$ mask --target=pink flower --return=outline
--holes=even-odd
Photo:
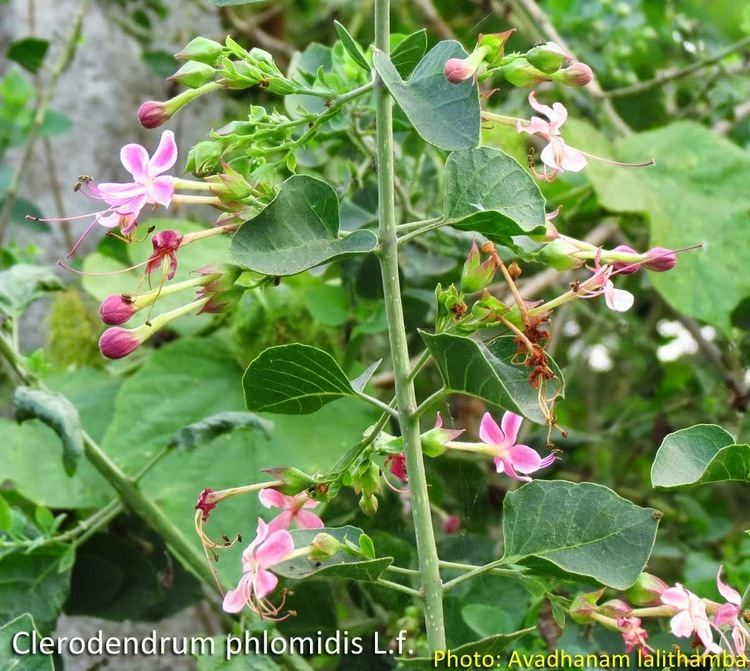
[[[446,515],[441,522],[441,529],[443,533],[447,535],[451,535],[457,533],[461,529],[462,525],[462,521],[460,517],[456,515]]]
[[[531,481],[527,474],[535,472],[552,464],[557,458],[552,454],[542,458],[537,451],[523,444],[516,444],[517,437],[523,418],[515,413],[508,411],[503,415],[501,426],[497,424],[489,413],[485,413],[481,421],[479,436],[482,441],[486,444],[491,446],[495,454],[494,461],[498,473],[504,473],[515,480],[524,481]]]
[[[223,601],[224,612],[237,613],[247,606],[260,615],[273,617],[278,614],[280,607],[273,606],[266,598],[277,586],[279,580],[269,569],[289,558],[294,553],[294,542],[288,531],[281,529],[271,531],[269,526],[259,518],[256,537],[244,551],[242,555],[243,574],[236,589],[227,592]]]
[[[316,515],[306,510],[316,507],[319,502],[311,499],[304,493],[294,496],[287,496],[274,489],[268,488],[260,490],[259,495],[260,502],[267,508],[281,508],[282,512],[273,519],[268,525],[271,532],[281,529],[288,529],[294,521],[297,527],[303,529],[317,529],[325,526],[322,520]]]
[[[177,269],[177,257],[176,252],[182,243],[183,237],[179,232],[171,229],[167,229],[153,234],[152,241],[153,251],[146,264],[145,273],[149,274],[160,267],[165,262],[168,264],[167,279],[170,280],[174,277]]]
[[[617,624],[622,634],[626,652],[629,653],[635,649],[639,650],[645,654],[649,654],[652,650],[646,642],[648,638],[648,632],[641,627],[641,618],[630,616],[632,617],[622,617],[617,619]]]
[[[388,455],[385,460],[385,465],[393,475],[403,482],[408,482],[408,477],[406,463],[406,457],[404,453],[401,453]]]
[[[743,656],[747,642],[750,638],[750,634],[747,633],[739,620],[742,600],[740,595],[737,591],[722,580],[722,573],[723,567],[720,567],[717,576],[717,586],[720,593],[726,600],[726,603],[722,604],[717,611],[714,617],[714,623],[717,628],[724,626],[731,626],[732,630],[732,638],[735,648],[736,653]]]
[[[685,589],[679,583],[674,587],[664,590],[661,595],[661,601],[664,605],[674,607],[678,612],[670,619],[670,630],[675,637],[691,637],[694,633],[703,644],[707,652],[714,653],[720,653],[721,649],[713,640],[711,625],[706,610],[706,605],[699,597]]]
[[[593,274],[588,282],[595,286],[589,289],[581,289],[580,295],[585,298],[593,298],[604,294],[606,304],[609,309],[619,312],[624,312],[630,309],[634,303],[634,295],[625,290],[615,288],[611,279],[614,269],[611,265],[601,265],[600,252],[596,256]]]
[[[169,111],[166,104],[162,102],[149,100],[141,104],[138,110],[137,114],[139,122],[144,128],[151,129],[155,128],[165,123],[170,119],[172,115]]]
[[[552,170],[551,174],[546,173],[536,176],[547,180],[552,179],[559,173],[564,171],[577,172],[581,171],[587,164],[584,154],[578,150],[568,146],[562,138],[560,132],[560,128],[567,119],[568,113],[564,105],[558,102],[554,103],[552,107],[538,103],[536,99],[536,94],[532,91],[529,95],[528,100],[533,109],[546,116],[547,120],[534,115],[526,125],[518,122],[516,126],[517,131],[539,136],[549,142],[542,151],[540,157],[545,166]]]

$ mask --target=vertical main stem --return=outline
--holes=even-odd
[[[410,366],[402,304],[398,268],[398,247],[394,206],[394,170],[392,116],[392,101],[382,81],[375,75],[377,139],[377,165],[379,201],[380,266],[383,280],[384,296],[392,356],[400,426],[405,449],[409,479],[409,485],[425,609],[425,622],[428,641],[431,650],[441,650],[446,648],[443,614],[442,594],[443,590],[433,529],[425,471],[420,441],[419,420],[416,414],[416,400],[413,382],[410,378]],[[375,0],[375,45],[387,55],[390,41],[390,0]]]

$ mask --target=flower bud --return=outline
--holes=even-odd
[[[202,37],[196,37],[190,42],[179,52],[175,56],[176,60],[187,61],[198,61],[209,65],[213,65],[222,53],[224,48],[221,44],[212,40]]]
[[[456,439],[465,431],[462,429],[444,429],[441,413],[437,413],[435,427],[427,432],[422,434],[420,438],[423,452],[427,457],[437,457],[443,454],[446,450],[446,443]]]
[[[464,265],[461,280],[461,285],[462,291],[469,293],[480,291],[489,285],[493,280],[495,273],[495,264],[491,257],[482,262],[481,257],[476,241],[472,241],[472,246]]]
[[[311,543],[312,549],[309,556],[310,560],[315,561],[322,561],[331,557],[337,553],[341,546],[340,542],[330,534],[324,533],[318,533],[313,539]]]
[[[555,81],[565,85],[576,87],[580,87],[588,85],[593,79],[593,70],[587,65],[581,62],[577,62],[564,69],[560,70],[550,77]]]
[[[669,587],[665,581],[649,573],[642,572],[635,583],[625,592],[625,596],[634,604],[638,606],[646,606],[657,605],[661,603],[660,599],[662,592]]]
[[[168,79],[175,81],[189,88],[196,88],[214,80],[215,76],[215,71],[213,67],[207,64],[192,60],[187,62]]]
[[[128,321],[135,313],[137,309],[134,305],[133,298],[125,294],[115,294],[107,297],[101,304],[99,310],[100,317],[105,324],[112,325],[119,325]]]
[[[444,74],[447,80],[451,83],[457,84],[472,78],[476,73],[476,68],[465,59],[452,58],[445,62],[444,70]]]
[[[567,60],[571,60],[571,56],[564,52],[561,47],[554,42],[548,42],[536,46],[529,50],[525,55],[526,60],[532,65],[545,73],[553,73],[558,71]]]
[[[372,494],[363,493],[361,497],[359,502],[359,506],[363,513],[368,516],[373,516],[377,513],[378,509],[378,501],[377,497]]]
[[[548,266],[557,270],[567,270],[577,268],[583,265],[584,261],[572,255],[580,249],[564,239],[558,238],[547,244],[539,250],[536,255],[537,259]]]
[[[185,171],[200,177],[210,175],[220,168],[223,148],[221,143],[215,141],[208,140],[197,143],[190,149],[186,162]]]
[[[504,55],[505,46],[512,33],[515,32],[515,28],[499,33],[480,34],[477,43],[477,47],[487,47],[487,53],[485,57],[485,62],[491,67],[498,66]]]
[[[207,488],[200,492],[195,509],[201,511],[201,517],[204,522],[208,520],[210,513],[217,505],[212,496],[215,492],[215,490]]]
[[[677,254],[672,250],[661,247],[654,247],[646,252],[647,259],[643,264],[646,269],[657,272],[663,272],[673,269],[677,262]]]
[[[172,115],[168,110],[165,103],[157,101],[146,101],[140,105],[137,113],[139,122],[144,128],[152,129],[160,126],[168,121]]]
[[[623,261],[614,261],[611,265],[619,274],[635,274],[640,268],[640,264],[637,262]],[[635,256],[639,256],[638,252],[632,248],[626,245],[619,245],[611,251],[618,253],[631,254]]]
[[[551,76],[541,71],[532,65],[524,58],[517,58],[512,61],[501,68],[500,72],[505,79],[511,84],[518,87],[532,87],[542,82],[549,81]]]
[[[599,612],[608,617],[616,618],[622,618],[628,616],[632,611],[632,607],[625,601],[621,599],[612,599],[600,605]]]
[[[443,533],[447,535],[451,535],[457,533],[461,529],[462,523],[461,518],[456,515],[448,515],[442,520],[441,529]]]
[[[114,326],[107,329],[100,337],[98,345],[101,352],[104,356],[110,359],[120,359],[130,354],[142,344],[142,341],[134,331]]]
[[[593,622],[592,614],[598,611],[597,603],[605,589],[601,589],[594,592],[577,595],[570,606],[570,614],[572,619],[579,624],[588,624]]]

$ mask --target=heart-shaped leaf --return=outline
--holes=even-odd
[[[243,224],[234,236],[231,245],[231,253],[240,265],[268,276],[283,276],[294,275],[319,265],[352,255],[372,252],[378,243],[375,235],[367,230],[358,230],[339,238],[339,203],[335,192],[331,186],[321,180],[305,175],[294,175],[285,181],[275,199],[253,219]]]
[[[445,165],[445,185],[444,218],[456,228],[475,231],[496,242],[503,243],[513,236],[525,234],[543,233],[545,226],[545,200],[535,182],[516,160],[498,149],[487,147],[451,153]]]
[[[64,287],[61,282],[49,268],[24,264],[17,264],[7,270],[0,272],[0,312],[13,318],[20,316],[32,302],[44,296],[47,292],[60,290]]]
[[[504,502],[503,532],[505,548],[504,560],[510,563],[519,563],[549,574],[550,570],[569,577],[591,578],[614,589],[626,589],[635,582],[647,562],[654,544],[660,513],[653,509],[636,506],[606,487],[597,484],[536,480],[506,495]]]
[[[273,571],[278,574],[290,578],[301,579],[317,574],[339,577],[351,580],[374,581],[388,568],[393,561],[393,557],[383,557],[375,559],[365,559],[341,550],[332,556],[321,560],[312,561],[305,556],[297,557],[274,566]],[[360,547],[360,537],[364,535],[363,530],[350,526],[340,528],[298,529],[290,532],[294,540],[295,548],[308,546],[319,533],[325,533],[331,535],[343,544],[348,541],[356,547]]]
[[[499,337],[487,344],[467,337],[449,334],[429,334],[421,331],[422,337],[440,372],[448,392],[466,394],[480,398],[489,403],[523,415],[533,421],[543,423],[545,418],[539,406],[538,391],[529,381],[530,369],[511,362],[518,352],[512,336]],[[558,392],[562,395],[564,388],[563,376],[556,364],[550,358],[550,366],[557,376],[557,380],[550,380],[547,396],[551,398]]]
[[[525,635],[534,631],[533,627],[506,634],[495,634],[451,649],[450,653],[460,659],[464,656],[474,659],[476,654],[480,658],[486,655],[495,657],[512,642]],[[399,668],[424,670],[442,668],[446,658],[442,658],[438,655],[431,657],[398,658]]]
[[[469,149],[478,145],[480,136],[480,109],[477,83],[471,80],[456,84],[447,81],[443,71],[446,61],[451,58],[465,58],[467,54],[461,45],[454,41],[443,41],[434,46],[420,62],[408,80],[404,81],[391,60],[381,51],[375,50],[373,60],[376,71],[415,129],[424,140],[440,148],[447,150]]]
[[[51,428],[59,437],[62,442],[63,450],[63,466],[66,473],[71,476],[75,473],[79,460],[83,453],[83,435],[79,415],[77,410],[68,399],[59,393],[21,386],[15,389],[14,402],[16,419],[21,422],[31,419],[38,419]]]
[[[289,344],[268,348],[249,364],[243,377],[243,384],[247,409],[256,412],[270,412],[284,414],[309,414],[315,412],[328,403],[339,398],[357,395],[351,383],[334,358],[323,350],[303,344]]]
[[[225,411],[208,417],[184,427],[177,431],[169,443],[170,447],[189,450],[235,430],[248,428],[260,431],[266,438],[270,437],[273,426],[271,422],[252,413],[231,411]]]
[[[655,457],[651,472],[652,486],[657,487],[669,488],[723,481],[737,481],[750,482],[750,444],[736,444],[734,438],[726,431],[717,425],[701,424],[671,433],[665,437]]]

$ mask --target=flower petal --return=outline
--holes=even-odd
[[[258,546],[255,552],[255,559],[259,567],[263,568],[267,568],[283,561],[289,557],[294,551],[294,543],[292,538],[288,531],[284,530],[276,530],[269,534],[263,543]]]
[[[259,499],[262,505],[267,508],[277,507],[278,508],[289,508],[288,499],[292,498],[286,496],[274,489],[270,488],[264,488],[259,491]]]
[[[164,207],[169,207],[174,194],[174,178],[167,176],[162,176],[154,178],[148,190],[148,195],[151,201]]]
[[[253,576],[253,582],[254,592],[257,598],[263,598],[272,592],[276,587],[278,583],[278,579],[272,572],[261,569]]]
[[[238,613],[247,605],[248,591],[250,574],[244,574],[240,580],[237,588],[229,591],[225,594],[222,607],[225,612],[232,613]]]
[[[687,611],[681,611],[670,620],[670,630],[673,635],[677,637],[688,637],[692,636],[693,630],[693,623],[692,619]]]
[[[604,289],[605,301],[607,305],[611,310],[619,312],[625,312],[633,306],[634,302],[634,296],[629,291],[614,288],[610,280],[608,281]]]
[[[176,163],[178,152],[173,132],[169,130],[165,130],[162,134],[159,144],[153,155],[147,165],[147,172],[149,177],[153,177],[170,169]]]
[[[685,611],[689,606],[689,597],[688,593],[680,584],[675,587],[669,588],[663,591],[660,596],[661,602],[665,605],[674,607]]]
[[[293,512],[289,510],[285,510],[275,517],[268,523],[269,533],[272,533],[278,530],[285,530],[289,529],[293,520],[294,516]]]
[[[568,117],[568,113],[567,110],[563,104],[559,102],[555,102],[552,106],[552,116],[550,116],[550,125],[554,133],[555,132],[559,132],[559,128],[564,124]]]
[[[300,509],[294,517],[298,528],[303,529],[313,529],[322,528],[325,526],[321,518],[313,513]]]
[[[523,482],[530,482],[531,478],[525,475],[519,475],[516,471],[512,462],[508,458],[502,459],[503,463],[503,469],[505,474],[512,479]]]
[[[479,435],[481,440],[487,444],[496,445],[503,445],[505,442],[505,436],[503,432],[494,420],[489,412],[488,412],[483,415],[480,426]]]
[[[723,566],[720,566],[717,576],[717,586],[720,593],[726,600],[728,602],[737,606],[741,606],[741,596],[737,591],[722,580],[722,576]]]
[[[505,412],[501,421],[501,429],[508,444],[514,444],[517,438],[520,427],[523,421],[523,417],[522,416],[509,411]]]
[[[147,168],[149,161],[149,156],[147,151],[143,146],[136,144],[128,144],[123,146],[120,153],[120,157],[122,164],[137,182],[141,182],[147,178]]]
[[[740,611],[739,607],[729,603],[721,605],[717,610],[714,616],[714,624],[718,627],[734,623],[738,616]]]
[[[585,168],[587,164],[587,159],[580,151],[566,144],[564,144],[561,151],[561,157],[559,161],[560,164],[565,171],[574,172],[579,172]]]
[[[556,118],[556,114],[552,107],[539,103],[536,98],[536,93],[533,91],[529,92],[528,101],[531,107],[538,112],[545,115],[551,122]]]
[[[542,459],[538,452],[532,448],[525,445],[518,444],[509,449],[508,459],[515,470],[525,474],[535,472],[541,468]]]

